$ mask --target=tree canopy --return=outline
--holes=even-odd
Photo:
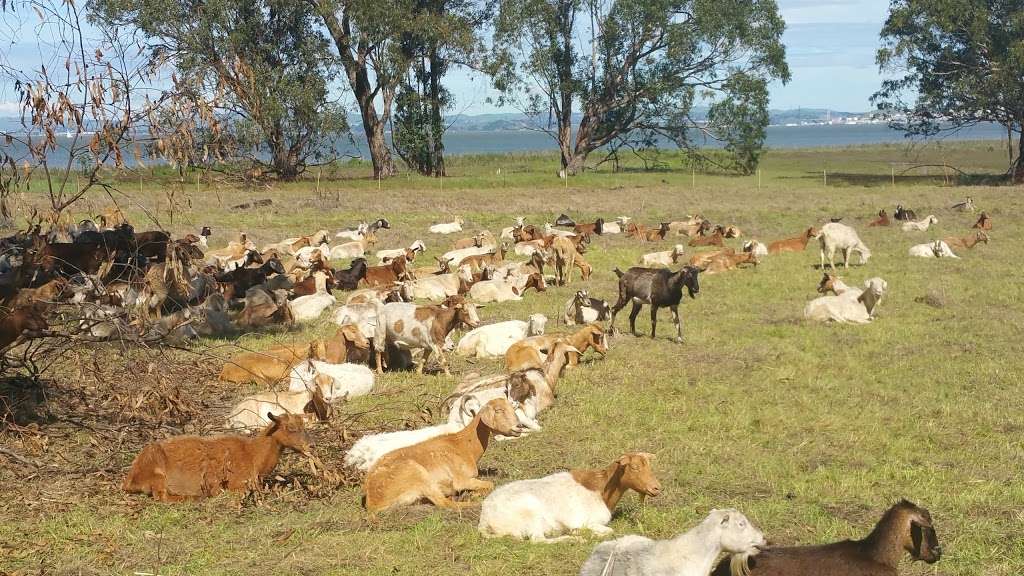
[[[1020,153],[1024,138],[1024,5],[1018,1],[994,0],[893,0],[887,20],[881,32],[882,46],[876,56],[881,70],[893,73],[895,77],[884,81],[873,99],[880,110],[891,115],[893,126],[913,135],[932,135],[986,122],[1003,124],[1011,138],[1016,134],[1018,142],[1015,158],[1012,148],[1010,172],[1015,181],[1024,181],[1024,156]]]

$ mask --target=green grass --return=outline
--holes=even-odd
[[[567,467],[601,467],[624,451],[653,451],[665,494],[640,506],[634,494],[624,499],[611,525],[618,534],[639,533],[663,539],[690,527],[713,507],[741,508],[776,544],[825,542],[865,534],[889,504],[904,496],[930,509],[946,553],[940,564],[904,564],[904,574],[1011,576],[1024,572],[1024,507],[1021,337],[1024,315],[1015,249],[1024,238],[1020,187],[946,186],[940,170],[891,182],[891,165],[947,162],[973,174],[998,174],[1005,167],[1005,149],[997,141],[914,148],[886,146],[768,152],[760,178],[700,173],[673,159],[665,172],[597,170],[565,183],[556,177],[557,159],[546,154],[452,158],[451,177],[440,180],[401,176],[380,184],[366,178],[363,165],[337,167],[321,180],[318,199],[315,179],[256,190],[202,183],[200,192],[162,172],[147,178],[141,199],[136,178],[126,176],[120,186],[178,234],[210,224],[217,247],[242,229],[261,243],[386,215],[395,228],[382,234],[384,248],[423,239],[432,258],[454,238],[426,234],[427,224],[461,214],[470,230],[505,227],[519,214],[540,225],[564,211],[581,220],[627,214],[647,224],[698,212],[764,241],[788,237],[837,215],[858,229],[873,253],[870,263],[842,273],[849,284],[880,275],[890,286],[875,323],[864,326],[811,325],[800,317],[820,278],[817,251],[769,257],[758,268],[702,278],[702,296],[681,306],[687,343],[673,344],[670,315],[663,310],[657,340],[616,337],[607,358],[589,360],[560,380],[558,403],[541,417],[543,432],[489,449],[481,466],[495,469],[495,483],[538,477]],[[87,480],[81,493],[71,491],[77,479],[53,474],[17,480],[0,468],[0,485],[18,488],[0,512],[0,571],[102,574],[141,572],[168,574],[575,574],[596,540],[547,546],[481,538],[475,531],[476,512],[448,513],[421,506],[387,515],[376,525],[364,522],[357,485],[310,498],[275,491],[255,506],[228,495],[211,501],[171,506],[121,494],[118,476]],[[337,408],[342,415],[368,411],[359,426],[398,425],[447,394],[463,374],[499,372],[499,362],[453,360],[455,377],[387,374],[378,393]],[[574,290],[584,285],[593,295],[615,299],[613,267],[633,265],[643,252],[669,247],[611,236],[598,238],[586,256],[596,269],[593,279],[481,310],[485,320],[523,318],[538,310],[554,318]],[[906,257],[907,247],[933,238],[967,234],[974,217],[946,209],[967,194],[995,219],[992,243],[961,254],[964,260],[925,261]],[[878,209],[899,203],[939,218],[938,226],[925,234],[864,227]],[[241,341],[252,348],[326,331],[322,323],[298,333],[248,336]],[[236,213],[227,206],[263,196],[276,199],[271,209]],[[34,448],[10,438],[20,450],[47,462],[62,438]],[[192,207],[170,214],[166,190]],[[914,301],[928,292],[943,297],[942,309]],[[217,425],[224,414],[214,403],[202,425]],[[221,392],[231,401],[251,391],[245,387]],[[637,324],[642,333],[650,328],[645,311]],[[285,469],[301,468],[297,458],[286,457]],[[133,454],[125,450],[116,457],[126,467]]]

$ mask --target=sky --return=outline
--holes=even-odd
[[[870,110],[869,96],[879,88],[881,78],[874,60],[878,44],[878,33],[886,16],[889,4],[888,0],[777,0],[787,27],[784,39],[793,80],[787,84],[773,83],[771,87],[771,109],[828,108],[841,111],[860,112]],[[454,113],[474,114],[513,111],[487,104],[487,98],[494,95],[485,77],[464,72],[452,72],[448,78],[448,85],[457,98]],[[0,57],[14,66],[28,68],[37,67],[41,51],[40,46],[22,43],[13,45],[0,43]],[[17,108],[12,102],[11,87],[0,85],[0,116],[15,115]],[[20,27],[26,23],[12,20],[8,12],[0,15],[0,33]],[[23,38],[32,36],[21,31]]]

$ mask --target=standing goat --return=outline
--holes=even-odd
[[[614,325],[616,315],[627,303],[632,302],[632,310],[629,317],[631,333],[636,336],[635,321],[644,303],[651,306],[651,338],[656,337],[657,312],[660,307],[668,307],[672,313],[677,332],[676,342],[683,342],[683,332],[678,310],[678,306],[682,298],[682,287],[686,287],[690,297],[694,298],[699,294],[698,269],[691,266],[685,266],[673,274],[670,270],[633,267],[624,273],[616,267],[615,272],[619,279],[619,293],[618,300],[612,308],[611,317],[611,332],[615,331]]]

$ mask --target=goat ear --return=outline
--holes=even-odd
[[[268,412],[267,415],[268,420],[274,423],[278,423],[280,422],[280,418],[279,417],[274,415],[272,412]]]
[[[728,513],[724,513],[721,520],[720,525],[724,526],[728,524],[730,520],[730,514]]]

